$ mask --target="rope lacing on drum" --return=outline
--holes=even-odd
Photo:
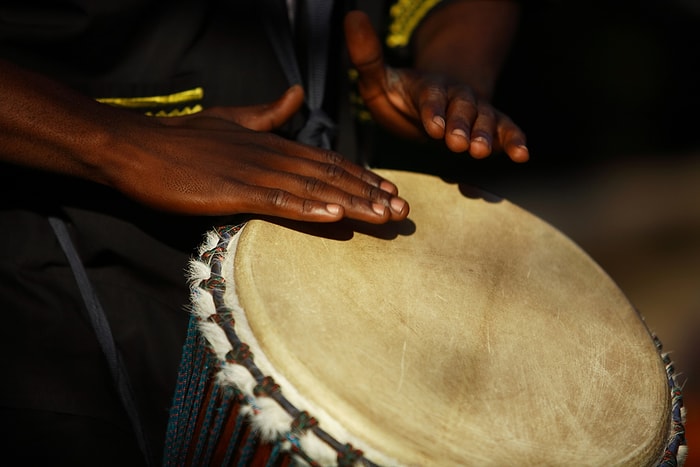
[[[230,363],[234,363],[242,365],[250,358],[252,358],[252,354],[248,345],[244,343],[242,343],[226,353],[226,362]],[[218,324],[220,324],[224,321],[219,319]]]
[[[263,374],[256,364],[247,344],[241,341],[234,328],[233,310],[224,303],[226,280],[221,274],[224,257],[230,241],[242,226],[226,226],[217,230],[218,243],[209,250],[200,253],[200,257],[210,265],[209,278],[199,278],[191,284],[194,291],[210,294],[213,300],[214,312],[205,316],[194,316],[191,321],[171,413],[164,457],[167,465],[182,465],[183,461],[193,455],[195,459],[210,459],[217,443],[212,443],[213,433],[223,433],[229,408],[236,404],[248,410],[239,409],[234,426],[228,436],[230,440],[243,440],[238,442],[229,442],[224,458],[226,464],[236,456],[234,444],[240,447],[238,462],[246,462],[253,454],[259,441],[245,422],[248,417],[260,417],[266,409],[262,399],[270,399],[292,418],[287,429],[276,433],[277,441],[272,443],[270,459],[274,459],[285,449],[313,467],[321,465],[304,451],[301,440],[307,433],[336,452],[337,466],[349,466],[353,465],[377,466],[365,458],[363,452],[348,443],[341,443],[321,428],[316,418],[294,406],[282,393],[279,386],[271,376]],[[211,380],[209,367],[218,372],[226,370],[226,365],[244,368],[256,382],[249,395],[229,382],[223,383],[218,380],[211,388],[207,389],[207,381]],[[221,360],[210,345],[205,345],[203,351],[197,344],[203,337],[196,334],[195,329],[205,323],[209,325],[214,324],[225,332],[230,349]],[[193,453],[188,450],[193,438],[197,440]],[[202,424],[211,432],[206,436],[200,436],[203,431]],[[202,373],[196,374],[191,368],[197,368]],[[177,427],[182,422],[187,428]]]
[[[291,430],[280,436],[280,440],[285,440],[291,443],[290,450],[303,457],[305,456],[301,447],[300,438],[310,429],[312,429],[318,425],[317,420],[311,416],[305,411],[301,411],[291,423]],[[306,462],[312,465],[317,464],[311,458],[305,458]]]
[[[685,435],[685,410],[683,402],[682,389],[678,383],[675,367],[668,353],[663,351],[663,346],[660,340],[655,334],[651,336],[664,364],[671,394],[672,404],[672,422],[671,430],[664,454],[658,467],[675,467],[684,463],[687,450],[687,445]]]

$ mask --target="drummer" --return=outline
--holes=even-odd
[[[347,99],[343,55],[345,39],[364,109],[372,119],[399,135],[416,140],[441,139],[450,150],[480,159],[499,152],[519,163],[529,158],[525,135],[513,121],[490,104],[496,80],[518,21],[519,4],[512,1],[398,1],[385,23],[380,12],[346,14],[347,6],[338,1],[327,20],[313,23],[301,2],[278,3],[184,0],[180,2],[76,0],[51,6],[36,0],[0,7],[0,86],[4,107],[0,120],[1,195],[0,306],[4,312],[1,404],[3,457],[25,464],[50,460],[53,464],[130,466],[158,463],[188,316],[184,268],[202,233],[218,223],[241,221],[244,214],[268,215],[314,222],[332,222],[345,217],[377,224],[404,219],[410,209],[393,184],[361,166],[351,149],[339,154],[339,139],[352,140],[352,125],[338,125],[350,111],[340,102]],[[389,68],[384,58],[407,53],[413,69]],[[327,1],[309,10],[323,15]],[[295,42],[285,29],[289,22],[295,27]],[[378,37],[370,22],[380,25]]]

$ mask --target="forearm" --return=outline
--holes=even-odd
[[[519,21],[519,5],[517,1],[509,0],[460,0],[440,7],[430,14],[416,30],[413,37],[413,50],[416,69],[433,73],[440,73],[470,85],[480,97],[491,98],[496,81],[506,58]]]
[[[4,111],[0,113],[0,161],[37,169],[74,176],[109,185],[104,167],[118,162],[118,158],[110,156],[109,149],[115,139],[112,133],[115,127],[114,110],[53,81],[0,59],[0,94],[3,100]]]

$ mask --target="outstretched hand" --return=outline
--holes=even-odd
[[[115,172],[109,184],[138,201],[156,208],[184,214],[225,215],[240,213],[253,213],[306,221],[329,222],[346,217],[373,223],[404,219],[408,213],[408,204],[397,196],[397,186],[372,172],[351,163],[335,152],[300,144],[269,133],[287,121],[303,103],[303,90],[298,86],[292,86],[277,102],[249,107],[216,107],[189,116],[170,118],[143,117],[128,133],[131,147],[128,169]]]
[[[513,161],[522,162],[529,159],[524,132],[507,116],[492,106],[488,101],[477,97],[470,86],[465,83],[456,82],[441,75],[430,74],[415,70],[391,68],[385,65],[380,41],[365,12],[353,11],[347,14],[344,25],[347,45],[351,61],[359,74],[358,86],[363,101],[375,120],[393,132],[407,138],[419,139],[427,137],[444,140],[447,147],[454,152],[466,152],[476,158],[484,158],[497,151],[504,151]]]
[[[397,186],[372,172],[352,163],[335,152],[289,141],[271,132],[289,120],[301,107],[304,97],[302,87],[293,86],[274,102],[248,107],[216,107],[183,117],[151,117],[99,103],[39,74],[22,69],[0,59],[0,88],[7,89],[6,110],[0,120],[0,160],[30,168],[67,175],[110,186],[130,198],[152,208],[178,214],[223,216],[239,214],[257,214],[312,222],[332,222],[346,217],[371,223],[381,223],[406,218],[409,210],[408,204],[398,196]]]

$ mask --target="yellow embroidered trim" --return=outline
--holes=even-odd
[[[386,39],[387,46],[393,48],[405,46],[409,43],[412,33],[419,23],[433,7],[437,5],[442,0],[398,0],[390,9],[390,14],[392,21],[389,27],[389,33]]]
[[[186,115],[189,115],[200,112],[203,110],[202,106],[198,104],[192,107],[185,107],[182,109],[174,109],[168,112],[161,110],[156,113],[149,112],[144,113],[149,116],[162,117],[174,117]]]
[[[200,86],[192,89],[167,95],[126,98],[97,98],[96,100],[103,103],[122,107],[135,108],[154,107],[160,105],[169,105],[199,100],[203,99],[203,90]]]

